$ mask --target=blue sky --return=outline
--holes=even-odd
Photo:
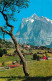
[[[39,16],[43,16],[48,18],[52,20],[52,0],[30,0],[29,7],[25,9],[23,9],[20,11],[21,12],[17,14],[16,12],[15,16],[17,19],[17,21],[16,22],[12,22],[11,20],[11,24],[13,24],[15,28],[14,31],[14,36],[17,31],[21,22],[22,18],[26,18],[32,16],[34,13],[38,15]],[[5,24],[1,22],[4,21],[1,14],[0,15],[0,25],[1,25]],[[6,36],[6,39],[10,38],[8,37],[10,36]]]

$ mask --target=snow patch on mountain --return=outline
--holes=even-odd
[[[26,22],[30,21],[32,23],[35,21],[32,19],[27,19]]]
[[[46,17],[43,17],[42,15],[42,17],[52,24],[52,20],[51,20]]]

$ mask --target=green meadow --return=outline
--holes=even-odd
[[[11,69],[3,71],[0,71],[0,81],[48,81],[48,80],[52,81],[50,80],[52,76],[52,60],[42,61],[36,61],[32,60],[34,61],[27,61],[28,65],[28,67],[29,77],[25,77],[24,73],[23,72],[22,66]]]
[[[28,67],[29,77],[25,77],[25,76],[23,72],[22,66],[19,67],[13,68],[6,70],[0,70],[0,81],[51,81],[52,77],[52,59],[50,60],[41,61],[33,60],[33,55],[25,55],[25,58],[27,62]],[[17,56],[8,56],[2,55],[4,56],[0,57],[0,63],[3,63],[4,61],[4,65],[1,65],[7,67],[8,65],[6,62],[12,61],[13,63],[13,61],[18,60],[18,63],[20,63],[20,59],[17,54]],[[11,53],[9,54],[13,53],[13,49],[9,50],[8,49],[8,53]],[[33,53],[37,52],[38,51],[40,50],[34,50],[36,51],[32,50]],[[48,52],[48,56],[51,57],[52,57],[52,56],[51,52],[50,55]],[[26,52],[28,52],[27,50]],[[41,54],[41,56],[42,56],[42,55]],[[9,62],[9,64],[10,64],[10,63]]]

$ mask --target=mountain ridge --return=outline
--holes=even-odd
[[[15,36],[16,40],[18,40],[18,42],[24,44],[22,43],[28,44],[40,46],[43,45],[43,46],[48,45],[50,45],[52,41],[52,20],[51,20],[46,17],[42,17],[44,16],[40,17],[35,14],[34,14],[28,18],[23,18],[20,25],[19,29]]]

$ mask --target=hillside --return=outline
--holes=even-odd
[[[9,42],[6,41],[0,38],[0,48],[13,48],[14,47],[13,43]]]
[[[22,67],[20,67],[16,68],[18,67],[4,71],[0,71],[0,81],[51,81],[52,79],[52,60],[47,60],[49,61],[39,61],[41,62],[35,61],[28,61],[28,71],[30,76],[29,77],[25,77],[23,72]]]

